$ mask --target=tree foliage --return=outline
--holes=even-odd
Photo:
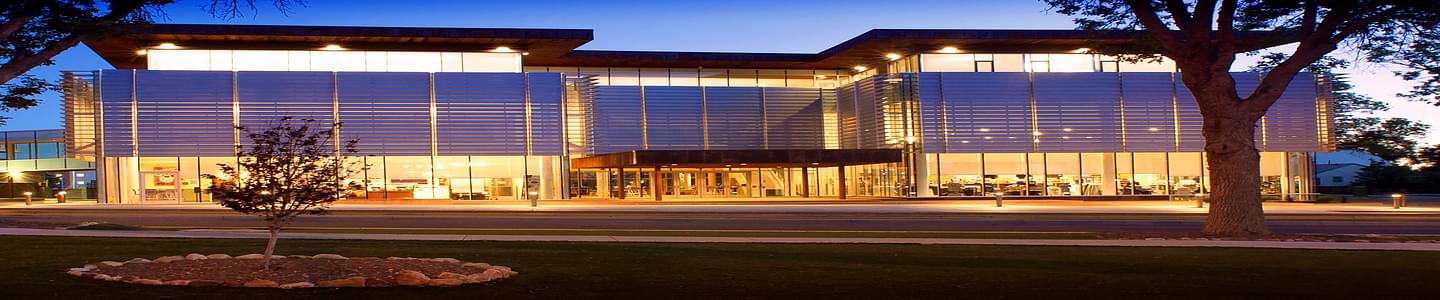
[[[38,94],[55,89],[57,85],[44,78],[25,74],[35,67],[52,64],[55,56],[87,39],[121,34],[124,26],[147,23],[163,13],[162,8],[177,1],[173,0],[12,0],[0,2],[0,85],[0,111],[21,110],[38,105]],[[207,10],[217,17],[228,18],[242,16],[245,11],[255,11],[255,0],[209,0]],[[303,0],[272,0],[272,4],[284,13],[296,5],[303,5]],[[0,116],[0,126],[9,117]]]
[[[1157,53],[1174,61],[1182,72],[1181,81],[1194,95],[1203,120],[1202,132],[1206,139],[1205,149],[1212,173],[1212,204],[1205,228],[1206,233],[1226,235],[1267,234],[1258,184],[1259,155],[1254,142],[1256,124],[1279,98],[1299,72],[1341,47],[1378,50],[1369,52],[1372,56],[1392,53],[1401,54],[1422,44],[1424,36],[1436,36],[1440,23],[1440,1],[1386,0],[1310,0],[1306,1],[1258,0],[1041,0],[1060,13],[1073,16],[1079,28],[1089,30],[1143,30],[1143,34],[1131,44],[1094,49],[1098,52],[1130,59],[1152,57]],[[1282,43],[1295,43],[1295,50],[1269,68],[1252,91],[1240,94],[1230,73],[1238,54]],[[1430,61],[1415,61],[1425,68]]]
[[[237,126],[251,140],[251,145],[238,147],[238,159],[236,164],[219,164],[219,175],[204,175],[213,180],[209,190],[220,205],[241,213],[259,216],[264,220],[271,235],[265,254],[266,269],[280,229],[298,216],[324,214],[332,203],[338,200],[348,191],[355,190],[358,186],[345,184],[341,180],[359,172],[362,167],[359,162],[346,160],[347,156],[354,154],[357,141],[351,140],[336,146],[335,136],[340,124],[322,124],[310,119],[302,119],[297,123],[287,116],[271,127],[257,132]]]
[[[1357,150],[1373,154],[1392,163],[1398,163],[1404,160],[1415,161],[1417,148],[1429,129],[1430,125],[1404,118],[1382,118],[1373,116],[1374,112],[1389,111],[1389,105],[1366,95],[1356,93],[1346,74],[1337,73],[1336,70],[1348,67],[1350,62],[1327,55],[1306,68],[1307,71],[1327,78],[1333,101],[1334,126],[1337,148]],[[1248,70],[1252,72],[1266,72],[1288,56],[1282,53],[1268,53],[1261,56],[1261,60]]]

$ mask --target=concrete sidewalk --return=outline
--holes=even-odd
[[[906,200],[884,199],[793,201],[746,201],[708,202],[691,200],[680,202],[658,202],[646,200],[542,200],[536,208],[524,201],[452,201],[442,204],[366,204],[338,203],[331,210],[339,212],[380,212],[403,211],[438,212],[556,212],[681,213],[869,213],[1048,214],[1206,214],[1209,208],[1196,208],[1192,201],[1096,201],[1007,199],[1002,207],[997,207],[994,200]],[[1395,215],[1440,214],[1440,207],[1408,207],[1397,210],[1380,203],[1323,203],[1265,202],[1266,214],[1277,215]],[[229,211],[215,204],[157,204],[135,205],[96,204],[91,203],[39,204],[29,206],[13,203],[0,203],[0,211],[9,210],[61,211],[72,210],[142,211]]]
[[[892,244],[1046,246],[1148,247],[1203,247],[1349,250],[1440,251],[1440,243],[1376,243],[1330,242],[1235,241],[1199,240],[1073,240],[1051,239],[982,239],[924,238],[764,237],[709,237],[570,235],[471,235],[449,234],[364,234],[342,233],[284,233],[281,238],[288,239],[451,241],[520,241],[543,242],[621,242],[644,243],[791,243],[814,244]],[[128,238],[210,238],[233,239],[264,239],[268,237],[267,233],[258,231],[116,231],[4,228],[0,228],[0,235],[21,236],[107,237]]]

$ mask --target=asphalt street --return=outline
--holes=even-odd
[[[503,213],[443,212],[342,212],[330,215],[301,217],[290,227],[367,228],[563,229],[676,230],[794,230],[961,231],[1078,232],[1195,232],[1203,227],[1204,215],[1082,214],[862,214],[748,213],[741,214],[703,213],[507,212]],[[0,211],[0,222],[71,224],[85,222],[99,222],[145,226],[170,226],[207,228],[258,227],[263,224],[257,217],[220,212],[106,211]],[[1299,215],[1272,216],[1266,221],[1273,232],[1280,233],[1391,234],[1440,234],[1440,215],[1421,214],[1417,215]]]

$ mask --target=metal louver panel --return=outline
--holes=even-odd
[[[876,76],[856,81],[854,104],[856,131],[856,147],[862,149],[885,148],[885,141],[884,137],[885,129],[883,105],[885,93],[884,88],[885,83],[884,76]]]
[[[944,96],[948,150],[952,152],[1027,152],[1033,149],[1029,97],[1030,83],[1027,73],[945,73],[942,92]]]
[[[644,114],[641,102],[641,89],[637,86],[597,86],[595,92],[595,96],[592,104],[593,116],[590,122],[592,138],[591,138],[593,153],[608,153],[643,149],[644,143],[645,126],[643,122]]]
[[[1126,151],[1177,151],[1177,139],[1174,89],[1173,74],[1168,73],[1119,73],[1122,78],[1124,103],[1123,111],[1125,120],[1124,136]]]
[[[764,114],[761,96],[761,88],[749,87],[705,87],[706,107],[708,117],[708,134],[709,140],[708,149],[725,150],[760,149],[764,147],[764,131],[762,127]]]
[[[702,120],[703,114],[702,95],[699,87],[677,86],[643,86],[644,98],[645,123],[647,135],[647,149],[654,150],[676,150],[699,149],[704,149]]]
[[[103,70],[100,76],[100,88],[102,117],[100,125],[104,141],[101,150],[101,156],[134,156],[132,102],[133,98],[134,70]]]
[[[916,81],[915,87],[920,109],[920,134],[924,153],[937,153],[948,152],[946,123],[948,118],[945,112],[945,99],[941,92],[943,73],[925,72],[914,77]]]
[[[765,107],[765,118],[767,149],[824,149],[824,123],[822,95],[822,90],[813,88],[789,88],[775,87],[763,89]]]
[[[1321,114],[1317,107],[1316,82],[1315,77],[1309,73],[1301,73],[1296,76],[1281,96],[1267,112],[1265,119],[1265,151],[1316,151],[1325,147],[1321,143],[1319,122]]]
[[[525,151],[526,130],[524,78],[517,74],[475,73],[435,73],[435,88],[437,147],[438,155],[522,155]]]
[[[1183,73],[1175,73],[1174,87],[1176,98],[1176,121],[1178,128],[1179,151],[1203,151],[1205,140],[1202,133],[1203,121],[1198,104],[1194,96],[1183,82]]]
[[[316,126],[328,126],[334,122],[334,102],[335,74],[331,72],[312,72],[250,71],[236,72],[237,94],[239,101],[239,125],[253,131],[260,131],[275,125],[281,118],[314,119]],[[242,134],[238,140],[243,146],[252,144],[250,138]],[[300,120],[296,120],[291,124],[299,124]]]
[[[193,71],[161,71],[139,70],[136,74],[136,127],[139,156],[225,156],[234,154],[233,115],[233,72]]]
[[[856,110],[856,103],[858,96],[860,82],[856,82],[839,87],[835,90],[836,94],[836,114],[839,137],[840,148],[849,149],[860,149],[858,135],[859,131]]]
[[[530,108],[530,155],[564,155],[565,139],[563,122],[564,114],[565,84],[560,73],[527,73],[522,76],[527,76]],[[510,76],[521,76],[521,74],[515,74],[511,73]],[[508,155],[519,155],[523,153],[512,153]]]
[[[356,139],[360,141],[357,147],[358,152],[368,155],[431,155],[430,98],[429,73],[371,72],[338,72],[337,79],[340,118],[343,124],[341,136],[344,140]]]
[[[1122,140],[1121,131],[1119,79],[1116,73],[1034,73],[1033,84],[1034,88],[1036,129],[1033,137],[1040,152],[1107,151],[1120,148]]]

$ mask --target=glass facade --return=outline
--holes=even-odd
[[[1077,53],[926,53],[900,55],[853,69],[781,69],[674,67],[596,66],[524,66],[521,53],[378,51],[148,49],[149,70],[110,70],[87,74],[66,73],[68,146],[55,142],[6,143],[3,158],[97,157],[101,200],[106,203],[182,203],[211,201],[203,174],[217,174],[217,163],[234,164],[234,147],[247,143],[234,126],[258,127],[285,116],[342,122],[341,138],[360,140],[359,154],[351,158],[366,169],[347,180],[365,187],[346,196],[348,201],[501,200],[588,198],[687,198],[830,197],[844,195],[889,197],[1044,196],[1185,196],[1209,193],[1198,112],[1172,61],[1129,63],[1108,56]],[[1308,194],[1308,153],[1329,149],[1327,102],[1316,78],[1301,75],[1263,121],[1256,141],[1262,152],[1262,182],[1266,196]],[[656,169],[571,169],[571,159],[600,154],[641,150],[878,149],[903,149],[901,162],[837,167],[756,168],[740,163],[722,166],[666,166]],[[1255,73],[1234,74],[1242,89],[1259,80]]]

